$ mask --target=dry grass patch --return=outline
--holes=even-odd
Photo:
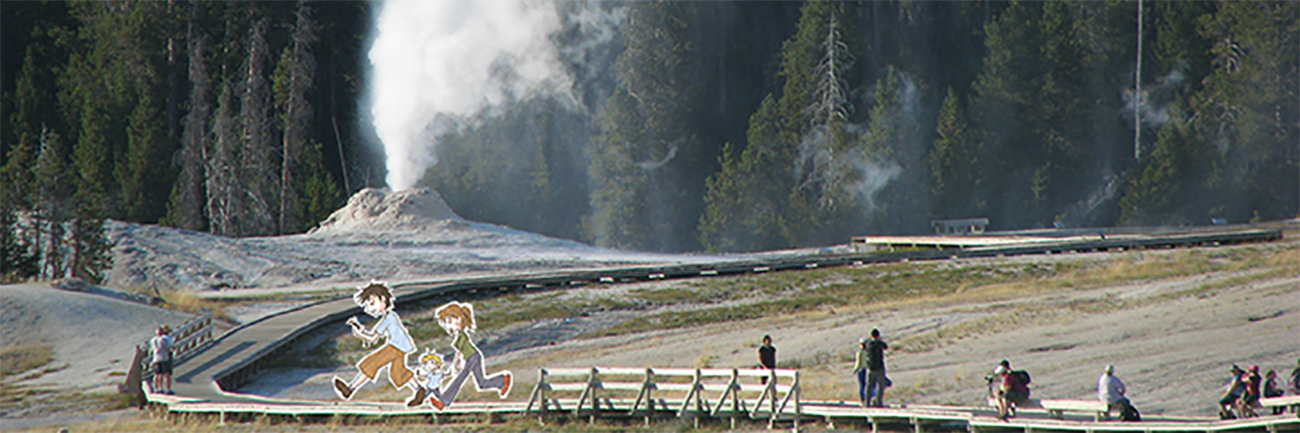
[[[48,344],[25,344],[7,347],[0,349],[0,380],[6,380],[26,372],[45,366],[53,361],[53,347]]]
[[[160,298],[163,299],[164,306],[171,309],[193,314],[201,314],[203,310],[212,311],[213,317],[228,322],[233,322],[232,318],[224,310],[225,303],[203,298],[191,292],[178,290],[161,290],[157,292]]]

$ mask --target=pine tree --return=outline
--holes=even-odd
[[[295,231],[306,231],[311,229],[337,209],[343,205],[344,198],[341,190],[330,172],[323,167],[322,160],[322,145],[318,142],[311,140],[299,159],[300,165],[308,175],[298,178],[298,184],[294,187],[301,192],[301,198],[296,204],[298,208],[294,210],[298,215],[302,215],[302,221],[299,227],[294,227]]]
[[[737,158],[723,159],[721,170],[713,175],[709,182],[710,187],[705,198],[708,208],[700,223],[701,243],[716,251],[750,251],[786,247],[791,244],[780,228],[788,206],[789,194],[794,188],[794,147],[781,140],[781,121],[777,100],[769,95],[751,117],[747,138],[748,145]]]
[[[209,123],[211,115],[209,96],[211,81],[207,71],[205,49],[207,38],[192,19],[189,25],[188,71],[191,88],[189,99],[189,112],[185,115],[181,140],[181,148],[176,157],[179,172],[168,207],[167,223],[186,230],[203,231],[208,230],[208,222],[205,213],[206,196],[205,191],[205,167],[210,139]]]
[[[106,235],[104,211],[99,203],[101,194],[90,187],[79,190],[74,199],[75,205],[75,218],[72,223],[71,248],[73,256],[71,263],[72,276],[97,285],[105,281],[105,270],[111,268],[113,263],[112,249],[114,245]]]
[[[278,234],[295,233],[300,227],[298,178],[302,168],[297,156],[305,150],[311,127],[312,107],[307,95],[312,86],[316,66],[311,46],[315,39],[311,8],[306,1],[301,0],[296,13],[296,21],[289,44],[282,54],[273,78],[276,103],[283,122],[283,133],[280,174]]]
[[[39,250],[42,257],[40,275],[46,279],[56,279],[65,277],[69,268],[66,258],[68,250],[66,224],[72,219],[71,210],[72,183],[66,168],[60,135],[45,128],[40,135],[39,150],[33,169],[35,176],[36,193],[33,212],[33,225],[38,235],[36,246]]]
[[[850,44],[840,37],[845,32],[839,17],[849,16],[843,3],[811,1],[802,5],[796,33],[782,45],[778,75],[783,80],[780,98],[768,96],[749,120],[746,147],[735,160],[719,159],[725,165],[712,178],[705,199],[708,207],[699,225],[701,242],[716,249],[756,250],[813,244],[840,234],[828,229],[830,220],[854,207],[832,205],[845,199],[840,188],[854,173],[841,164],[857,142],[844,135],[843,122],[852,109],[846,97]]]
[[[1193,195],[1197,192],[1203,191],[1210,173],[1214,168],[1217,159],[1209,143],[1180,118],[1163,125],[1159,130],[1156,143],[1138,166],[1138,174],[1133,176],[1120,201],[1120,224],[1129,225],[1191,224],[1204,222],[1209,216],[1204,208],[1190,211],[1179,209],[1186,202],[1195,201]],[[1197,215],[1195,220],[1188,219],[1189,215]]]
[[[700,155],[697,135],[688,128],[694,115],[692,104],[698,96],[701,86],[691,77],[696,68],[694,50],[690,37],[693,21],[687,3],[658,2],[635,3],[623,31],[627,46],[614,63],[619,85],[596,120],[602,131],[589,148],[592,160],[589,170],[593,181],[590,214],[583,218],[585,236],[597,245],[642,250],[666,250],[694,242],[693,229],[699,215],[690,213],[702,193],[705,175],[690,167]]]
[[[20,134],[18,142],[5,156],[5,163],[0,169],[0,281],[9,282],[26,280],[39,274],[39,251],[34,251],[36,239],[33,235],[34,231],[21,226],[19,216],[25,214],[30,214],[36,194],[36,181],[32,169],[37,151],[35,141],[29,133]]]
[[[819,46],[821,56],[813,73],[815,80],[811,104],[806,110],[810,113],[808,127],[800,144],[800,159],[796,167],[800,177],[800,188],[816,201],[817,213],[829,214],[837,211],[839,207],[852,208],[853,196],[845,190],[856,176],[851,157],[853,142],[845,131],[845,124],[853,107],[849,100],[849,89],[844,77],[851,66],[852,59],[847,45],[840,36],[838,11],[832,10],[825,20],[826,33]]]
[[[241,228],[237,219],[241,216],[239,212],[245,201],[244,188],[239,170],[240,137],[237,123],[233,113],[235,101],[232,83],[222,84],[217,108],[212,121],[213,148],[205,164],[205,190],[207,198],[206,209],[212,234],[235,237],[242,234]]]
[[[169,165],[161,163],[170,154],[165,143],[165,131],[151,91],[146,88],[140,88],[136,106],[128,118],[127,133],[127,154],[124,162],[117,165],[115,169],[115,176],[120,187],[127,218],[132,221],[148,223],[156,223],[166,208],[166,196],[162,191],[170,191],[174,178],[168,169]]]
[[[929,168],[933,181],[934,208],[940,217],[954,218],[972,215],[982,210],[976,197],[980,187],[977,179],[972,176],[980,162],[972,146],[965,114],[958,96],[950,86],[943,101],[938,117],[935,140],[928,157]]]
[[[982,164],[978,180],[982,182],[981,201],[987,201],[990,209],[1005,209],[1002,214],[991,216],[1012,227],[1043,226],[1066,211],[1076,198],[1086,193],[1084,188],[1094,158],[1086,144],[1096,140],[1091,114],[1096,102],[1088,99],[1089,85],[1084,67],[1095,61],[1082,44],[1086,39],[1079,31],[1085,25],[1078,5],[1059,3],[1027,3],[1014,3],[986,28],[988,53],[974,87],[975,93],[971,100],[971,113],[979,132]]]
[[[258,236],[274,234],[276,221],[276,195],[275,168],[277,163],[273,134],[270,93],[266,68],[270,51],[265,36],[270,19],[263,18],[254,22],[249,31],[247,56],[241,70],[241,109],[239,117],[242,139],[237,171],[245,189],[234,192],[242,195],[241,206],[233,209],[238,225],[237,236]]]
[[[1214,201],[1227,205],[1223,217],[1237,222],[1256,218],[1290,218],[1300,212],[1300,177],[1300,149],[1295,144],[1300,141],[1300,114],[1300,59],[1293,54],[1300,51],[1300,41],[1294,36],[1300,32],[1300,4],[1292,2],[1249,2],[1245,3],[1221,3],[1214,15],[1204,19],[1202,31],[1207,39],[1216,41],[1211,49],[1213,70],[1206,78],[1204,91],[1197,95],[1194,106],[1197,129],[1216,145],[1224,161],[1223,182],[1214,190]]]
[[[740,241],[745,235],[741,230],[736,210],[740,208],[740,190],[745,186],[738,183],[742,180],[737,152],[732,144],[728,142],[724,146],[719,161],[720,170],[710,176],[706,182],[705,213],[701,216],[698,228],[701,243],[708,252],[722,252],[743,250],[743,246]]]

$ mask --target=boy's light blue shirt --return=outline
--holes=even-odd
[[[377,333],[388,337],[387,343],[408,354],[414,352],[416,349],[406,329],[402,324],[397,314],[391,311],[387,311],[384,316],[374,330]]]

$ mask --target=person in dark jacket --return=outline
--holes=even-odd
[[[883,407],[883,394],[888,385],[884,360],[884,352],[889,347],[880,337],[879,329],[872,329],[871,334],[871,340],[867,342],[866,350],[868,355],[867,366],[867,382],[869,405],[876,407]]]
[[[772,346],[772,339],[770,335],[765,335],[762,339],[762,345],[758,350],[758,354],[761,368],[769,370],[775,370],[776,366],[776,350],[774,346]],[[768,376],[763,376],[761,379],[762,384],[766,385],[768,382]]]
[[[1220,419],[1235,419],[1238,417],[1234,413],[1234,409],[1245,391],[1245,384],[1244,371],[1240,369],[1237,365],[1232,365],[1230,370],[1231,378],[1229,383],[1219,401],[1220,415]]]

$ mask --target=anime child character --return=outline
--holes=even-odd
[[[420,358],[420,364],[413,368],[417,382],[417,386],[422,386],[425,391],[440,388],[443,378],[447,375],[451,374],[451,364],[444,364],[440,356],[430,348],[424,351]],[[416,397],[407,402],[408,407],[413,407],[418,406],[423,403],[423,398],[417,389]],[[442,409],[442,405],[441,401],[430,398],[430,403],[435,405],[438,409]]]
[[[357,365],[360,371],[351,382],[345,382],[336,376],[333,381],[336,393],[345,400],[350,400],[355,391],[368,381],[374,381],[381,368],[388,367],[389,381],[395,388],[400,389],[410,384],[416,390],[420,389],[419,385],[410,381],[415,374],[407,368],[406,357],[417,349],[400,318],[393,310],[393,295],[391,289],[381,282],[372,282],[368,285],[360,288],[354,296],[354,301],[362,308],[365,313],[379,319],[372,329],[366,330],[355,317],[349,318],[348,323],[352,328],[352,333],[368,345],[376,342],[382,336],[387,337],[386,343],[362,359]]]
[[[452,337],[452,346],[455,350],[455,358],[452,364],[452,371],[456,372],[455,376],[445,388],[439,389],[435,387],[427,388],[421,387],[429,396],[430,403],[440,410],[446,405],[454,401],[466,379],[472,374],[476,388],[480,391],[495,389],[499,391],[499,397],[504,399],[508,394],[512,381],[512,372],[504,371],[490,377],[486,376],[483,369],[483,354],[472,341],[471,335],[476,329],[472,304],[453,301],[438,308],[435,314],[444,330]],[[417,397],[422,395],[417,389]]]

